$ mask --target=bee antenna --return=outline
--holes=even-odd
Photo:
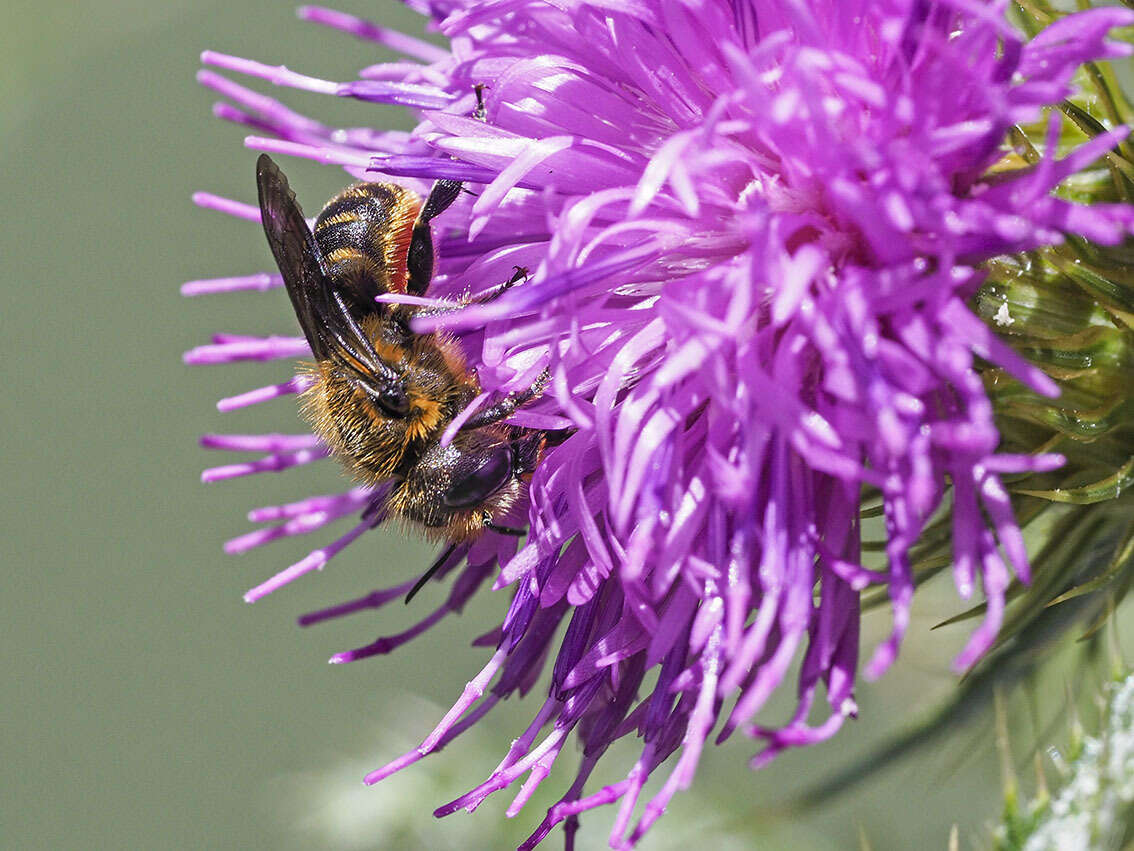
[[[457,548],[457,544],[451,544],[433,563],[422,575],[408,593],[404,599],[404,603],[408,604],[434,575],[446,565],[449,559]]]

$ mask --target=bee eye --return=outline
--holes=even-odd
[[[503,487],[512,475],[513,459],[510,447],[505,445],[482,457],[477,465],[470,470],[459,470],[455,472],[452,482],[442,498],[446,508],[464,508],[477,504]]]

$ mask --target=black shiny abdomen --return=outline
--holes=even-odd
[[[413,197],[405,190],[392,184],[368,183],[353,186],[331,200],[317,217],[313,232],[324,258],[329,276],[333,278],[356,318],[376,311],[374,297],[404,287],[406,253],[416,211]]]

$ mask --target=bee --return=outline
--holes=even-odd
[[[454,202],[462,188],[459,181],[439,180],[426,199],[394,183],[358,183],[329,200],[310,230],[283,173],[267,154],[259,157],[256,169],[259,203],[264,231],[315,363],[307,368],[312,384],[302,397],[302,413],[351,476],[371,487],[390,482],[385,509],[422,527],[429,536],[457,544],[471,540],[488,529],[522,536],[523,531],[498,524],[520,497],[545,445],[545,432],[506,425],[503,421],[545,388],[546,370],[529,389],[511,393],[470,415],[446,446],[440,441],[446,429],[482,390],[455,337],[445,332],[414,333],[410,321],[424,309],[408,305],[377,303],[375,298],[386,293],[427,294],[435,261],[430,222]],[[513,278],[479,301],[489,301],[524,275],[519,267]]]

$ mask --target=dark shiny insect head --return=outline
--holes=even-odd
[[[546,438],[542,432],[505,425],[503,420],[543,390],[546,374],[529,389],[509,395],[470,417],[444,447],[440,437],[457,415],[482,391],[475,373],[468,367],[456,339],[442,332],[415,334],[409,326],[417,308],[375,302],[381,293],[425,294],[435,262],[429,221],[453,203],[462,188],[456,181],[439,181],[423,204],[417,195],[395,184],[359,183],[329,201],[310,230],[283,173],[267,155],[261,155],[256,166],[262,224],[299,322],[317,362],[309,368],[313,383],[303,397],[303,412],[315,430],[352,475],[371,486],[394,480],[386,503],[389,510],[451,541],[464,541],[497,524],[521,495],[525,476],[534,470]]]

